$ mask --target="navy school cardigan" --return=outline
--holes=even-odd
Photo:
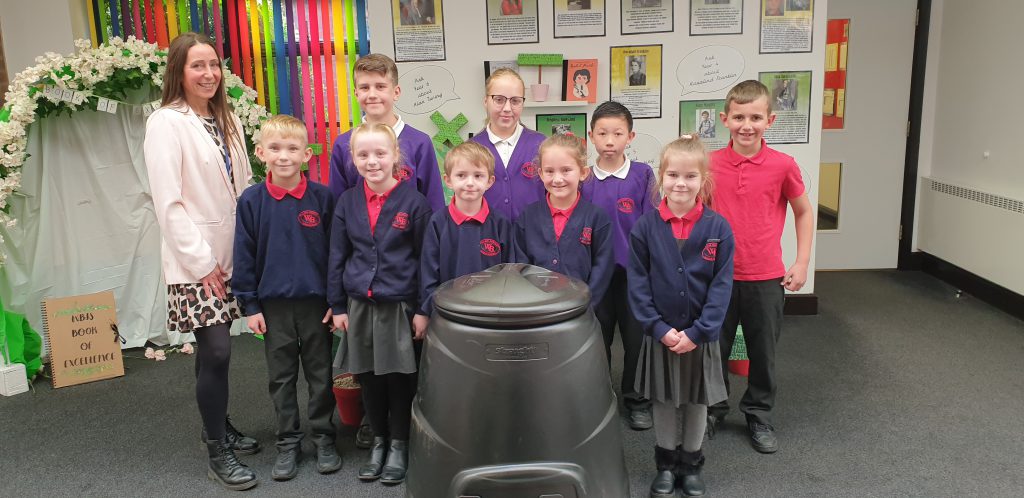
[[[338,200],[331,225],[331,244],[327,276],[327,298],[335,315],[347,313],[347,298],[351,298],[381,302],[393,302],[406,301],[418,308],[419,287],[418,283],[419,259],[424,235],[431,211],[426,199],[415,188],[411,182],[399,182],[389,195],[379,216],[374,234],[370,232],[366,198],[363,187],[359,185],[344,192]],[[372,289],[372,296],[367,295]]]
[[[455,223],[447,208],[433,214],[427,227],[422,250],[420,266],[420,314],[429,316],[433,310],[432,295],[440,284],[461,276],[481,271],[498,264],[512,262],[513,253],[512,240],[512,224],[508,219],[491,209],[484,224],[469,220],[460,225]]]
[[[627,271],[630,305],[635,316],[647,334],[659,341],[671,328],[684,333],[696,344],[718,341],[732,293],[734,241],[729,223],[720,215],[705,206],[702,217],[695,223],[688,238],[680,250],[669,223],[663,220],[657,210],[646,213],[634,226],[630,234],[631,257]]]
[[[610,283],[615,264],[611,236],[611,223],[605,211],[581,197],[567,222],[560,238],[556,243],[552,215],[546,199],[528,205],[515,222],[515,232],[513,236],[516,262],[532,264],[582,280],[590,288],[592,306],[600,302]]]

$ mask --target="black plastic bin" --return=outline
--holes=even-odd
[[[599,324],[589,307],[590,293],[585,283],[539,267],[521,264],[505,264],[443,284],[435,295],[435,306],[422,353],[418,394],[413,404],[410,464],[406,486],[408,498],[526,498],[629,497],[615,395],[611,385]]]

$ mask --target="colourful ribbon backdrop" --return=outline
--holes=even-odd
[[[213,39],[219,51],[229,62],[230,69],[258,93],[258,102],[274,113],[292,114],[305,122],[310,144],[319,144],[321,153],[314,155],[309,164],[311,178],[322,183],[328,182],[330,149],[336,137],[361,121],[354,95],[348,77],[356,59],[368,52],[365,0],[92,0],[89,14],[92,42],[95,47],[115,36],[125,38],[132,36],[165,47],[180,33],[188,31],[202,32]]]

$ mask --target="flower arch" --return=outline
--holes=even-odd
[[[77,54],[68,57],[50,52],[36,59],[37,64],[19,73],[11,83],[7,96],[7,103],[0,111],[0,222],[11,228],[17,221],[10,215],[9,198],[21,187],[21,169],[28,156],[26,151],[28,127],[39,118],[62,113],[70,114],[82,110],[108,110],[108,102],[121,102],[129,92],[150,86],[157,89],[162,88],[167,54],[156,45],[130,37],[126,41],[116,37],[94,49],[89,40],[76,40]],[[234,113],[240,118],[250,155],[258,135],[260,123],[269,116],[268,110],[257,102],[257,93],[230,71],[223,70],[223,79]],[[0,265],[5,256],[0,253]]]

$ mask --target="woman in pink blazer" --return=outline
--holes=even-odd
[[[232,273],[232,255],[236,200],[252,177],[240,122],[229,109],[222,77],[222,62],[208,37],[195,33],[183,33],[170,44],[162,96],[162,106],[148,118],[144,147],[145,157],[155,210],[162,237],[162,267],[168,293],[168,329],[182,333],[193,332],[198,342],[196,362],[196,394],[209,456],[209,477],[230,489],[248,489],[258,484],[255,474],[237,459],[236,454],[254,453],[259,450],[258,442],[239,433],[227,421],[230,328],[233,320],[240,317],[239,308],[229,286]]]

